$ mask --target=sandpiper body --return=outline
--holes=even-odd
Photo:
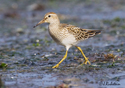
[[[66,50],[66,52],[64,56],[60,62],[56,65],[51,68],[55,68],[59,67],[59,66],[63,61],[64,60],[66,59],[68,51],[70,47],[75,46],[82,54],[85,59],[86,60],[82,63],[85,64],[90,63],[88,59],[84,54],[81,48],[77,46],[78,42],[79,44],[80,42],[85,40],[98,34],[100,34],[101,31],[100,30],[88,29],[84,29],[68,24],[64,24],[60,23],[59,19],[56,13],[52,12],[48,12],[50,13],[45,14],[44,19],[42,20],[37,24],[33,27],[39,26],[37,25],[44,23],[49,23],[49,28],[48,26],[49,33],[55,42],[61,45],[65,46]]]

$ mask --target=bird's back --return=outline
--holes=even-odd
[[[72,25],[64,24],[60,24],[60,27],[64,28],[60,30],[67,30],[69,34],[71,34],[75,37],[76,41],[81,41],[89,38],[101,33],[101,30],[93,29],[83,29]]]

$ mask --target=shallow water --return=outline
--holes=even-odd
[[[18,88],[16,87],[21,88],[22,86],[26,88],[30,86],[31,88],[38,87],[42,87],[55,86],[59,80],[57,82],[57,78],[52,76],[52,74],[45,74],[31,73],[19,73],[15,74],[8,74],[1,76],[3,77],[4,85],[5,83],[6,87],[13,88]]]

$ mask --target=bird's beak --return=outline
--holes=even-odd
[[[39,25],[45,22],[46,19],[44,19],[42,20],[33,27],[34,28]]]

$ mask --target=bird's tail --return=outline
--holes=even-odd
[[[93,30],[95,29],[91,30],[93,29],[88,29],[86,33],[88,34],[89,38],[101,33],[101,30]]]

